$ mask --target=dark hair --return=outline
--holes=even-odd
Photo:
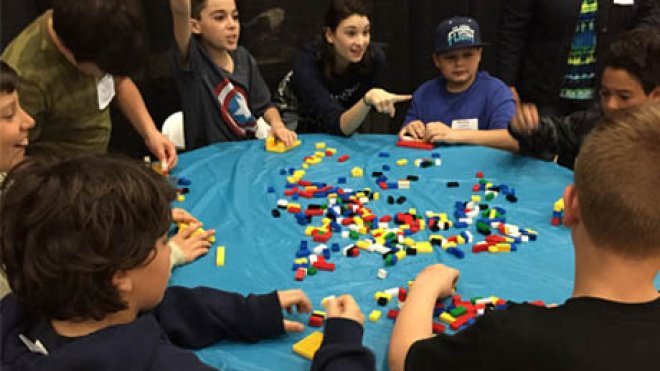
[[[322,46],[320,56],[321,68],[326,79],[330,80],[332,77],[332,73],[336,60],[336,53],[334,47],[328,42],[324,36],[326,30],[336,31],[340,23],[347,18],[355,14],[371,18],[371,10],[369,5],[363,0],[331,0],[330,4],[326,12],[323,25],[323,31],[321,39]],[[358,63],[352,64],[349,68],[357,69],[358,73],[362,75],[366,75],[370,74],[373,67],[373,52],[370,44],[362,60]]]
[[[609,52],[604,65],[611,68],[625,70],[639,81],[646,94],[649,94],[655,87],[660,86],[660,28],[656,27],[642,27],[620,34],[612,43],[609,48]]]
[[[201,17],[201,13],[203,9],[207,6],[208,0],[191,0],[191,17],[199,20]]]
[[[78,62],[90,62],[95,64],[104,71],[114,75],[127,75],[134,72],[144,64],[147,54],[146,35],[139,2],[134,0],[53,0],[53,27],[56,33],[63,43],[73,54]]]
[[[0,92],[7,93],[12,93],[17,90],[19,82],[18,76],[15,70],[8,65],[4,61],[0,61]]]
[[[108,314],[125,309],[126,305],[112,281],[115,272],[140,267],[154,257],[154,244],[168,229],[171,219],[170,203],[174,197],[174,191],[163,177],[143,165],[117,158],[94,156],[57,161],[49,163],[30,160],[19,165],[10,171],[2,186],[0,204],[0,266],[6,274],[10,287],[23,307],[33,315],[49,320],[86,319],[100,320]]]

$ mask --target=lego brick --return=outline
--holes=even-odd
[[[309,335],[292,346],[293,352],[309,360],[312,360],[316,352],[320,347],[323,341],[323,332],[315,331]]]
[[[225,247],[221,246],[218,246],[216,250],[216,266],[224,266],[225,262]]]
[[[368,317],[371,322],[377,322],[380,318],[382,314],[383,313],[379,310],[373,310],[369,315]]]
[[[434,144],[430,143],[417,141],[409,140],[400,140],[396,142],[396,146],[400,147],[411,148],[417,149],[430,150],[434,149]]]

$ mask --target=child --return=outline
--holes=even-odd
[[[256,118],[262,116],[271,126],[271,134],[289,147],[296,141],[296,134],[285,127],[278,111],[271,103],[271,96],[254,59],[245,48],[238,46],[240,27],[235,0],[170,0],[173,16],[174,32],[177,47],[175,61],[175,76],[182,101],[185,125],[185,140],[187,148],[196,148],[216,142],[241,140],[253,138],[257,128]]]
[[[564,193],[565,209],[564,214],[565,224],[571,228],[575,252],[576,273],[572,298],[558,307],[539,307],[529,304],[511,304],[507,309],[490,312],[479,318],[474,325],[453,336],[432,334],[431,323],[436,299],[449,296],[458,277],[458,271],[439,264],[428,267],[419,274],[396,321],[390,346],[389,363],[391,371],[440,369],[557,370],[618,370],[623,369],[656,370],[660,368],[657,352],[660,341],[660,296],[653,282],[660,268],[660,213],[656,210],[660,199],[657,189],[660,179],[660,106],[655,104],[635,108],[606,116],[587,138],[576,161],[575,184],[567,187]]]
[[[115,96],[118,106],[144,140],[148,148],[166,167],[171,168],[176,164],[177,157],[174,145],[158,131],[135,84],[127,75],[139,68],[145,44],[142,32],[142,17],[137,10],[135,1],[115,0],[54,0],[52,9],[44,13],[11,42],[2,54],[1,59],[17,71],[22,81],[20,90],[25,110],[35,118],[36,126],[30,133],[31,145],[29,151],[59,155],[72,155],[107,152],[111,126],[109,106]]]
[[[510,133],[518,141],[520,154],[551,158],[555,157],[558,164],[572,168],[584,137],[589,133],[599,119],[620,109],[635,106],[653,101],[660,102],[660,28],[644,28],[622,33],[610,46],[600,84],[600,105],[588,110],[576,112],[568,116],[545,116],[540,118],[535,105],[523,104],[509,126]]]
[[[478,70],[484,44],[481,40],[478,22],[470,18],[454,17],[443,21],[437,26],[433,61],[441,76],[425,83],[415,91],[411,105],[399,134],[401,138],[410,137],[414,140],[430,142],[463,143],[484,145],[507,149],[515,149],[515,143],[508,134],[506,128],[515,111],[515,103],[510,91],[504,83]]]
[[[296,57],[292,74],[289,81],[292,94],[287,92],[287,88],[282,88],[284,97],[291,94],[297,102],[292,105],[298,107],[301,128],[308,132],[325,132],[337,135],[349,136],[360,127],[371,110],[394,117],[396,112],[395,103],[411,100],[411,95],[396,95],[378,87],[378,78],[385,65],[385,56],[381,48],[371,42],[371,18],[369,8],[364,0],[331,0],[325,15],[321,40],[307,44]],[[286,86],[287,77],[283,82]]]
[[[17,91],[19,83],[17,73],[4,62],[0,61],[0,181],[4,178],[4,174],[17,164],[23,161],[28,143],[28,131],[34,127],[34,119],[27,113],[23,109],[20,103]]]
[[[0,184],[5,176],[6,172],[19,163],[23,161],[26,148],[29,142],[28,137],[28,131],[34,127],[34,119],[22,109],[17,92],[18,84],[18,77],[13,69],[0,60]],[[0,273],[0,299],[10,291],[4,274]]]
[[[173,191],[162,177],[144,166],[110,158],[98,157],[83,157],[45,165],[34,162],[25,162],[12,170],[4,183],[0,203],[0,264],[5,270],[13,292],[1,301],[2,368],[31,370],[212,370],[183,348],[201,348],[225,339],[232,339],[251,342],[303,329],[302,324],[283,319],[282,309],[297,306],[298,312],[309,312],[312,304],[301,290],[280,291],[267,294],[242,296],[209,288],[166,287],[170,272],[170,252],[165,238],[171,218],[169,202],[173,199]]]

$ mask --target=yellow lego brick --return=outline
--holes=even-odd
[[[296,170],[295,172],[294,170],[293,176],[298,179],[302,179],[305,175],[307,173],[303,170]]]
[[[326,217],[327,218],[323,218],[322,220],[322,224],[325,225],[330,224],[332,220],[331,219]]]
[[[415,247],[417,251],[418,255],[420,253],[431,253],[433,252],[433,248],[429,241],[420,241],[415,243]]]
[[[488,246],[488,251],[491,253],[497,253],[499,251],[497,247],[498,246],[492,245],[490,246]]]
[[[558,212],[560,212],[564,210],[564,200],[565,199],[561,198],[555,202],[553,207],[553,211]]]
[[[294,264],[304,264],[308,263],[308,259],[304,257],[300,258],[294,259]]]
[[[417,210],[414,208],[410,208],[408,212],[410,214],[414,216],[418,215],[417,214]]]
[[[320,347],[323,341],[323,333],[319,331],[315,331],[309,335],[292,346],[293,352],[309,360],[312,360],[316,352]]]
[[[315,152],[314,155],[314,157],[321,159],[325,157],[325,153],[323,152]]]
[[[218,246],[216,250],[216,266],[224,266],[225,262],[225,247],[221,246]]]
[[[392,295],[385,292],[379,291],[374,295],[374,300],[378,300],[379,298],[383,298],[387,299],[388,303],[391,299],[392,301]]]
[[[375,192],[374,194],[373,192],[373,200],[377,201],[378,200],[380,199],[380,194],[379,192]]]
[[[305,230],[305,235],[309,236],[313,235],[312,234],[316,229],[316,227],[311,226],[307,226]]]
[[[364,222],[362,218],[358,217],[354,217],[353,220],[354,224],[356,224],[358,226],[363,226],[364,224]]]
[[[400,250],[395,253],[395,254],[398,260],[399,261],[400,261],[406,257],[406,253],[405,250]]]
[[[459,235],[458,237],[457,235],[457,242],[455,242],[459,245],[462,245],[466,243],[465,239],[464,237]]]
[[[474,195],[471,197],[471,201],[477,203],[481,202],[481,196],[478,195]]]
[[[491,209],[489,213],[489,218],[491,219],[496,218],[497,214],[497,210],[493,209]]]
[[[380,310],[373,310],[369,315],[369,320],[373,322],[377,322],[380,318],[382,314]]]
[[[319,142],[315,143],[315,148],[319,150],[325,149],[326,147],[326,143],[324,142]]]
[[[287,182],[290,184],[294,184],[298,182],[299,179],[295,178],[297,177],[292,176],[288,176],[287,178]]]
[[[408,164],[408,160],[406,159],[400,159],[396,161],[396,164],[399,166],[404,166]]]
[[[370,245],[370,243],[364,240],[359,240],[361,241],[357,241],[355,245],[359,248],[362,249],[367,249]]]
[[[301,140],[297,140],[293,145],[289,146],[285,146],[284,142],[277,140],[273,137],[268,137],[265,141],[265,147],[266,151],[270,152],[279,153],[283,153],[297,147],[301,144]]]
[[[185,197],[183,194],[177,194],[176,200],[178,201],[176,202],[184,202],[186,198]]]
[[[412,238],[408,237],[409,238],[405,238],[402,243],[407,246],[411,247],[415,247],[416,243]]]
[[[426,226],[426,221],[424,219],[420,219],[419,222],[419,230],[425,230]]]
[[[211,235],[208,239],[209,242],[213,244],[214,243],[216,242],[216,238],[215,235]]]
[[[309,167],[310,166],[306,163],[304,163],[300,166],[304,169],[308,169]]]
[[[368,232],[367,228],[363,226],[364,227],[359,227],[357,231],[358,233],[363,235],[368,233]]]
[[[354,177],[363,177],[363,169],[359,167],[354,167],[351,171],[351,175]]]
[[[449,325],[453,323],[453,322],[457,320],[450,314],[448,312],[444,312],[440,314],[439,319],[441,321]]]
[[[327,316],[325,311],[318,310],[314,310],[312,314],[315,315],[320,316],[324,318],[328,317]]]

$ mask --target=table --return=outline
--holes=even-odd
[[[227,246],[225,267],[216,267],[214,252],[174,271],[170,284],[192,287],[202,285],[243,293],[263,293],[278,289],[303,288],[319,310],[321,298],[334,294],[350,293],[356,298],[365,315],[378,307],[372,296],[377,291],[406,284],[425,266],[439,261],[462,271],[457,290],[464,297],[492,295],[515,301],[542,300],[548,303],[562,303],[571,294],[574,260],[569,229],[550,225],[553,204],[572,181],[572,172],[557,165],[492,149],[468,146],[442,146],[435,149],[443,157],[440,167],[418,168],[413,165],[414,159],[431,157],[431,152],[395,147],[396,137],[388,135],[355,135],[349,138],[317,134],[301,135],[302,146],[283,154],[265,153],[263,140],[216,144],[181,155],[175,174],[193,181],[186,200],[176,205],[187,209],[205,223],[205,227],[217,229],[217,244]],[[337,154],[308,169],[305,179],[337,185],[337,177],[347,177],[346,187],[357,189],[367,187],[380,192],[382,198],[367,205],[379,216],[413,208],[422,214],[427,210],[452,214],[455,201],[468,201],[473,194],[472,185],[476,183],[475,172],[480,171],[495,184],[505,184],[515,187],[518,203],[510,203],[501,195],[489,204],[507,209],[507,222],[539,231],[538,241],[520,245],[517,252],[499,254],[472,254],[469,245],[463,248],[467,256],[460,260],[442,251],[406,258],[393,267],[388,267],[388,278],[382,281],[376,277],[377,270],[383,267],[382,256],[363,252],[359,258],[348,258],[334,252],[330,260],[338,265],[334,272],[321,272],[298,283],[291,269],[295,253],[302,238],[310,240],[291,214],[283,213],[281,219],[272,218],[271,211],[283,194],[286,177],[279,174],[282,169],[299,168],[305,156],[314,154],[316,141],[338,150]],[[292,334],[254,344],[224,342],[196,352],[204,362],[224,370],[307,370],[311,363],[291,352],[291,346],[314,330],[308,327],[303,334]],[[385,317],[386,308],[380,321],[365,323],[364,343],[376,353],[378,369],[386,369],[386,353],[393,322]],[[381,191],[371,175],[373,171],[381,171],[385,163],[392,168],[387,173],[390,179],[404,178],[408,175],[419,175],[420,181],[411,183],[411,188]],[[401,205],[389,205],[385,200],[388,195],[407,196],[407,201]],[[349,171],[356,166],[364,168],[364,178],[352,178]],[[339,241],[343,247],[350,242],[335,234],[330,242]],[[422,231],[414,236],[416,240],[426,239],[430,232]],[[395,161],[402,158],[410,160],[407,166],[396,166]],[[460,233],[456,228],[438,233],[448,236]],[[337,157],[347,153],[351,158],[343,163],[337,162]],[[449,181],[460,181],[459,188],[446,188]],[[481,237],[472,225],[470,229],[477,240]],[[299,199],[303,205],[320,201]],[[389,152],[390,158],[379,157],[379,152]],[[267,193],[268,186],[275,186],[276,193]],[[307,316],[291,316],[306,323]],[[321,225],[316,216],[313,225]]]

